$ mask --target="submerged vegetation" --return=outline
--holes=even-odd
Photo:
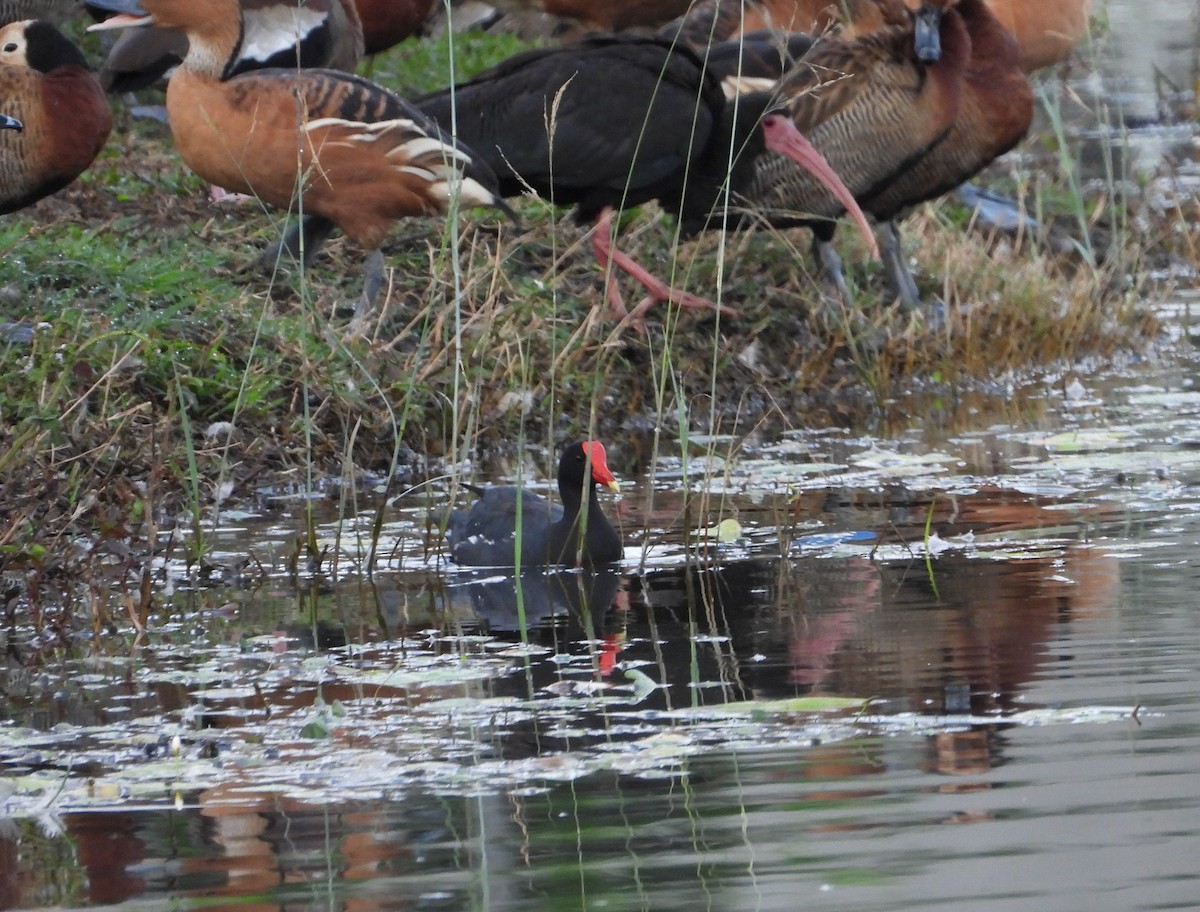
[[[653,432],[744,431],[762,422],[784,427],[870,421],[907,388],[936,385],[952,394],[1081,358],[1137,351],[1153,338],[1156,325],[1138,305],[1153,267],[1194,253],[1194,228],[1179,211],[1148,212],[1119,179],[1084,185],[1052,100],[1045,134],[1027,140],[1019,171],[986,181],[1028,201],[1039,226],[1011,232],[983,227],[953,198],[923,208],[903,224],[924,296],[945,302],[950,318],[940,327],[881,303],[883,281],[849,231],[841,241],[854,297],[852,310],[830,300],[813,273],[806,231],[706,235],[680,244],[672,220],[650,205],[624,217],[618,244],[677,283],[736,309],[736,317],[655,306],[643,327],[614,319],[586,232],[540,202],[523,202],[519,226],[486,213],[404,221],[388,240],[386,304],[363,333],[348,334],[362,253],[335,239],[308,273],[261,274],[256,257],[285,228],[283,215],[246,205],[209,204],[206,189],[175,157],[165,125],[133,117],[122,103],[113,139],[89,173],[65,191],[0,223],[0,309],[3,382],[0,386],[0,564],[10,610],[71,589],[77,579],[117,579],[136,624],[148,608],[147,555],[177,543],[175,529],[190,528],[193,563],[203,565],[203,530],[215,507],[235,502],[267,484],[313,490],[329,478],[424,478],[481,451],[593,432],[608,440]],[[373,78],[398,88],[429,89],[449,78],[445,42],[397,48],[375,64]],[[514,51],[512,38],[459,38],[460,77]]]

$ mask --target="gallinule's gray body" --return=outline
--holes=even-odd
[[[604,446],[596,441],[579,441],[564,448],[557,471],[561,506],[515,486],[497,486],[476,490],[481,497],[467,510],[455,510],[450,516],[446,533],[451,557],[457,564],[473,566],[540,566],[564,564],[574,565],[579,552],[583,566],[592,567],[620,560],[623,553],[621,539],[601,510],[596,490],[597,483],[618,490],[617,482],[607,467]],[[581,515],[585,489],[587,498],[586,526]],[[517,549],[518,512],[520,527],[520,554],[518,560]],[[586,476],[590,458],[590,479]]]

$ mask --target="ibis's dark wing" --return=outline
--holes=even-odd
[[[580,204],[581,216],[590,217],[606,205],[631,206],[657,197],[682,181],[689,163],[708,142],[715,118],[724,104],[717,81],[705,75],[702,65],[693,52],[658,39],[596,38],[574,46],[533,51],[509,59],[495,69],[453,89],[443,91],[417,100],[416,104],[449,131],[453,121],[457,137],[483,158],[498,175],[503,196],[516,195],[530,188],[560,205]]]

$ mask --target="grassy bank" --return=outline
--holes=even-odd
[[[660,429],[745,431],[763,421],[778,427],[870,422],[907,388],[933,384],[958,391],[1082,358],[1138,350],[1154,335],[1154,323],[1137,307],[1147,266],[1186,250],[1190,234],[1162,215],[1153,246],[1133,242],[1122,198],[1102,188],[1085,193],[1051,135],[1030,140],[1037,159],[1022,178],[996,178],[1037,203],[1048,237],[973,228],[968,211],[949,200],[922,209],[905,223],[905,237],[924,295],[943,300],[952,316],[938,328],[882,304],[882,279],[848,230],[840,241],[856,300],[849,311],[831,300],[813,274],[807,232],[758,232],[677,243],[672,221],[651,205],[625,216],[619,244],[677,284],[736,308],[736,317],[657,306],[642,331],[613,318],[586,234],[548,206],[525,201],[520,227],[489,212],[466,213],[456,222],[411,218],[393,231],[385,251],[390,270],[386,304],[361,335],[345,332],[360,284],[361,254],[338,238],[307,273],[263,274],[257,256],[285,227],[280,212],[208,203],[205,187],[177,161],[164,125],[133,118],[123,104],[110,146],[88,175],[64,192],[0,223],[0,319],[17,325],[5,338],[0,395],[0,569],[18,593],[68,587],[81,570],[123,580],[131,605],[140,603],[143,559],[180,525],[201,528],[215,507],[248,498],[262,485],[316,487],[326,477],[433,473],[473,452],[591,432],[610,442]],[[438,85],[445,46],[401,47],[376,65],[375,76],[392,85]],[[464,49],[473,69],[513,49],[507,38],[500,47],[474,42]],[[632,304],[638,291],[623,278],[618,283]]]

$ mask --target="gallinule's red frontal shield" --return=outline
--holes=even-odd
[[[618,561],[624,553],[620,537],[601,510],[596,489],[598,483],[619,491],[618,484],[608,468],[604,446],[596,441],[580,441],[565,447],[560,458],[557,477],[561,506],[515,486],[495,486],[476,490],[480,498],[467,510],[456,510],[449,517],[447,539],[452,560],[461,565],[508,567],[574,564],[579,553],[583,566],[592,567]],[[585,494],[587,499],[586,517],[582,514]]]

